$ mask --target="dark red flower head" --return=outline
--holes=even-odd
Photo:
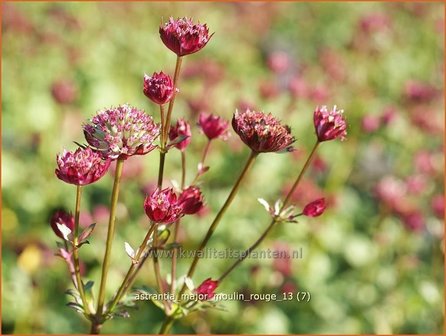
[[[191,186],[183,190],[178,199],[178,203],[183,207],[183,213],[190,215],[194,214],[201,210],[203,206],[203,196],[199,188],[194,186]]]
[[[218,116],[202,112],[199,116],[199,125],[204,133],[208,138],[210,140],[221,137],[224,141],[229,135],[228,128],[229,122]]]
[[[146,97],[150,99],[155,103],[161,105],[165,104],[169,102],[173,96],[175,88],[174,88],[172,80],[170,76],[165,74],[162,71],[159,73],[154,72],[152,76],[144,75],[144,86],[143,91]]]
[[[58,228],[57,224],[62,225],[64,225],[72,231],[73,231],[74,227],[74,217],[70,214],[63,210],[57,210],[53,215],[50,220],[50,224],[55,234],[59,237],[63,239],[64,239],[63,235],[59,228]]]
[[[343,115],[343,110],[337,110],[336,106],[333,107],[333,110],[329,111],[325,105],[321,107],[317,107],[314,112],[314,124],[317,136],[319,142],[331,140],[338,138],[344,140],[347,134],[346,130],[347,126],[346,120]]]
[[[208,300],[212,299],[215,295],[215,290],[218,286],[218,281],[213,280],[209,278],[205,280],[196,288],[196,294],[198,295],[200,300]]]
[[[309,217],[317,217],[321,215],[322,215],[326,208],[325,199],[326,198],[321,198],[307,204],[304,208],[302,214]]]
[[[107,171],[110,165],[111,161],[110,159],[103,160],[100,153],[94,151],[89,147],[85,148],[79,148],[75,151],[71,152],[64,150],[61,154],[57,155],[57,168],[55,169],[55,173],[58,178],[67,183],[81,186],[90,184],[100,179]]]
[[[295,140],[291,134],[291,130],[289,126],[281,124],[279,120],[274,117],[271,113],[267,114],[248,109],[243,112],[236,111],[233,117],[232,122],[233,129],[240,137],[242,141],[252,149],[255,153],[269,152],[292,151],[293,149],[292,144]]]
[[[147,215],[153,222],[161,224],[170,224],[174,222],[183,216],[183,208],[179,203],[176,195],[172,188],[167,188],[160,190],[157,188],[152,194],[146,197],[144,204],[144,208]]]
[[[183,56],[195,53],[203,48],[209,41],[213,34],[209,36],[209,31],[206,24],[194,24],[191,19],[185,18],[179,18],[175,20],[171,17],[168,22],[161,26],[160,25],[159,31],[161,39],[166,46],[169,49],[179,56]]]
[[[184,140],[177,142],[174,146],[181,151],[184,151],[191,141],[191,128],[188,122],[181,118],[177,121],[176,125],[171,125],[171,127],[169,133],[169,138],[172,142],[173,141],[179,137],[184,137]]]

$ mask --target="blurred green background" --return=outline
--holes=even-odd
[[[185,58],[174,117],[185,116],[193,125],[193,137],[187,156],[189,182],[195,173],[205,139],[195,125],[200,110],[230,118],[235,109],[250,106],[275,114],[290,125],[297,140],[295,154],[262,154],[212,240],[209,247],[243,249],[250,245],[267,225],[268,215],[256,200],[259,196],[272,203],[283,194],[297,175],[315,139],[311,116],[316,104],[339,105],[349,120],[348,141],[325,143],[293,200],[298,206],[324,195],[331,203],[323,217],[300,219],[298,224],[281,224],[261,247],[279,250],[303,250],[303,259],[248,260],[219,287],[219,292],[270,293],[310,291],[311,302],[224,302],[225,310],[192,314],[174,326],[175,333],[441,333],[444,319],[443,223],[444,201],[443,141],[444,125],[444,5],[439,3],[139,3],[2,3],[2,333],[86,333],[89,325],[66,305],[68,299],[63,293],[71,284],[64,262],[55,256],[56,238],[48,223],[53,210],[60,207],[73,211],[75,188],[58,180],[54,174],[56,153],[77,147],[72,141],[84,142],[81,125],[99,109],[128,102],[158,117],[158,109],[142,95],[142,74],[161,70],[173,74],[175,56],[159,40],[158,26],[170,17],[190,16],[208,25],[215,34],[203,51]],[[130,263],[123,249],[124,240],[137,247],[149,225],[141,203],[157,177],[158,155],[154,152],[146,156],[130,158],[126,164],[117,218],[118,223],[107,295],[113,295]],[[234,133],[228,141],[214,141],[207,163],[212,167],[202,180],[208,209],[202,215],[184,218],[180,235],[186,249],[196,248],[224,200],[249,152]],[[84,277],[98,282],[104,247],[112,174],[84,189],[81,225],[98,224],[89,244],[81,249]],[[163,313],[150,302],[140,302],[129,319],[112,320],[105,325],[103,333],[157,333]],[[218,277],[231,261],[203,259],[194,278],[196,284],[208,277]],[[180,180],[180,152],[172,150],[167,159],[167,179]],[[155,283],[150,262],[138,278],[137,285]],[[393,202],[402,202],[407,213],[392,212]],[[189,260],[179,260],[179,275],[187,271]],[[167,259],[163,264],[163,275],[169,271]]]

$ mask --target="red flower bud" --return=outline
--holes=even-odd
[[[62,225],[66,225],[64,226],[68,227],[72,232],[74,228],[74,217],[70,214],[63,210],[59,210],[54,213],[52,217],[51,216],[50,224],[55,234],[60,238],[64,239],[63,235],[59,228],[58,228],[57,224]]]
[[[210,278],[209,278],[205,280],[204,280],[202,284],[198,285],[200,286],[196,288],[196,294],[199,295],[199,299],[208,300],[212,299],[215,295],[215,290],[218,286],[218,281],[215,281]]]
[[[182,141],[175,143],[175,147],[181,151],[184,151],[191,141],[191,128],[188,122],[181,118],[177,120],[176,126],[172,125],[169,132],[169,139],[172,141],[181,136],[186,137]]]
[[[204,133],[208,138],[210,140],[221,137],[224,141],[229,135],[228,128],[229,122],[215,115],[209,114],[202,112],[199,117],[199,125]]]
[[[194,24],[191,19],[183,18],[175,20],[171,17],[168,22],[159,28],[159,31],[161,39],[166,46],[178,56],[185,56],[196,52],[202,49],[209,41],[213,34],[209,37],[209,31],[206,24]]]
[[[321,198],[307,204],[304,208],[302,214],[309,217],[316,217],[322,215],[326,208],[325,199],[326,198]]]
[[[177,196],[174,192],[172,188],[167,188],[160,190],[157,188],[152,194],[146,197],[144,204],[144,208],[147,215],[153,222],[161,224],[170,224],[174,222],[183,216],[183,208],[178,202]]]
[[[150,99],[155,103],[161,105],[165,104],[169,102],[173,96],[175,90],[173,84],[172,80],[170,76],[165,74],[161,70],[160,74],[155,72],[152,76],[144,75],[144,86],[143,91],[146,97]]]
[[[198,212],[202,209],[203,205],[203,196],[199,188],[194,186],[190,186],[183,191],[180,195],[178,199],[178,203],[183,207],[183,213],[190,215],[194,214]]]

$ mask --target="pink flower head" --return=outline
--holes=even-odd
[[[57,210],[53,215],[51,218],[50,223],[52,229],[56,235],[60,238],[64,239],[63,235],[59,228],[56,224],[63,225],[64,225],[72,231],[73,231],[74,227],[74,217],[70,214],[63,210]]]
[[[346,120],[343,115],[343,110],[337,110],[336,106],[333,107],[333,110],[329,111],[325,105],[321,107],[317,107],[314,112],[314,124],[317,136],[319,142],[331,140],[338,138],[344,140],[347,134],[346,130],[347,126]]]
[[[435,196],[434,196],[431,201],[431,206],[434,213],[437,218],[442,219],[444,218],[445,206],[445,200],[444,195],[440,194]]]
[[[173,96],[175,88],[174,88],[172,80],[170,76],[165,74],[162,71],[159,73],[154,72],[152,76],[144,75],[144,86],[143,91],[146,97],[153,101],[155,103],[161,105],[165,104],[169,102]]]
[[[153,222],[161,224],[170,224],[174,222],[184,215],[183,208],[179,203],[176,195],[172,188],[166,188],[161,190],[160,191],[158,187],[153,193],[146,197],[144,204],[144,208],[147,215]]]
[[[78,148],[75,152],[70,152],[65,150],[60,154],[57,155],[57,168],[54,170],[57,177],[67,183],[81,186],[90,184],[101,178],[108,170],[111,161],[109,159],[103,160],[100,154],[94,151],[90,147]]]
[[[321,198],[311,202],[304,207],[302,214],[309,217],[317,217],[321,215],[322,215],[326,208],[325,198]]]
[[[271,113],[267,114],[248,109],[243,112],[236,111],[233,117],[232,122],[233,129],[240,137],[243,142],[251,148],[251,150],[257,153],[268,152],[291,151],[293,150],[292,144],[295,140],[291,134],[291,130],[289,126],[283,126],[277,118],[273,117]]]
[[[159,126],[153,121],[152,117],[148,115],[143,111],[129,105],[125,104],[115,108],[105,109],[100,111],[91,119],[91,123],[83,126],[85,138],[89,144],[105,158],[116,159],[127,159],[129,156],[146,154],[155,148],[153,141],[159,136]]]
[[[375,188],[375,193],[379,200],[388,207],[393,210],[400,209],[403,202],[403,199],[407,192],[406,185],[400,180],[392,176],[385,176],[378,182]]]
[[[367,115],[362,118],[361,123],[362,130],[367,133],[372,133],[376,131],[380,128],[381,124],[381,122],[380,118],[377,117],[372,115]]]
[[[172,142],[173,141],[179,137],[183,137],[185,138],[181,141],[177,142],[174,146],[181,151],[184,151],[191,141],[191,128],[188,122],[181,118],[179,118],[175,126],[173,125],[172,124],[169,133],[169,138]]]
[[[59,80],[55,82],[54,82],[51,88],[51,93],[53,97],[56,102],[62,105],[65,104],[69,104],[76,100],[77,96],[77,89],[74,82],[67,80]]]
[[[218,286],[218,281],[213,280],[209,278],[205,280],[196,288],[195,293],[198,295],[200,300],[208,300],[212,299],[215,295],[215,290]]]
[[[199,125],[204,133],[208,138],[210,140],[217,138],[222,138],[224,141],[229,136],[228,125],[229,127],[229,122],[218,116],[201,112],[199,116]]]
[[[178,56],[183,56],[195,53],[203,48],[209,41],[213,34],[209,36],[209,31],[207,26],[199,23],[198,24],[194,24],[191,19],[185,18],[179,18],[175,20],[171,17],[168,22],[161,26],[160,25],[159,31],[161,39],[166,46]]]
[[[178,199],[178,203],[182,206],[184,214],[192,215],[198,212],[202,209],[204,200],[203,201],[203,196],[199,188],[194,186],[191,186],[183,190]]]
[[[422,213],[417,210],[413,210],[409,212],[401,215],[403,216],[402,217],[403,223],[407,229],[411,231],[418,232],[422,230],[425,226],[425,220],[422,214]]]

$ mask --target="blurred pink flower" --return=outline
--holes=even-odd
[[[431,201],[431,206],[434,213],[436,217],[440,219],[444,219],[445,200],[444,195],[440,194],[434,196]]]
[[[360,18],[359,25],[361,31],[368,34],[384,30],[384,29],[389,28],[390,24],[390,18],[384,14],[378,13],[369,13]]]
[[[75,152],[70,152],[65,150],[60,154],[57,155],[57,166],[55,173],[57,177],[67,183],[81,186],[93,183],[102,177],[107,171],[110,165],[110,160],[103,160],[100,154],[88,147],[86,148],[78,148]]]
[[[266,100],[272,99],[277,97],[279,94],[279,89],[275,82],[271,81],[272,80],[268,80],[260,83],[259,88],[259,93],[262,98]]]
[[[171,17],[170,17],[168,22],[160,26],[159,31],[161,39],[166,46],[169,49],[179,56],[185,56],[196,52],[202,49],[209,41],[213,34],[209,36],[209,31],[206,24],[194,24],[191,19],[185,18],[179,18],[175,20]]]
[[[401,181],[392,176],[386,176],[380,180],[377,184],[375,188],[375,193],[379,200],[392,210],[400,209],[400,205],[406,194],[407,190],[405,184]]]
[[[229,135],[228,126],[229,128],[229,122],[220,117],[215,115],[202,112],[199,117],[199,125],[204,134],[211,140],[218,138],[222,138],[224,141]]]
[[[361,123],[362,130],[367,133],[372,133],[379,129],[381,125],[381,122],[380,118],[372,115],[367,115],[362,118]]]
[[[410,230],[415,232],[420,231],[424,228],[425,224],[425,220],[424,217],[421,212],[417,211],[418,210],[414,210],[407,213],[401,215],[404,224],[406,228]]]
[[[52,85],[51,89],[51,93],[54,99],[57,103],[62,105],[71,103],[75,101],[77,97],[77,89],[74,82],[66,79],[55,81]]]
[[[418,103],[423,102],[428,102],[432,100],[437,94],[438,90],[431,85],[427,83],[419,81],[414,80],[410,80],[406,82],[404,89],[404,94],[407,100]]]
[[[303,78],[295,76],[290,81],[288,85],[288,90],[293,97],[296,98],[303,98],[307,97],[308,93],[308,87],[305,80]]]
[[[286,52],[282,51],[274,51],[268,56],[267,63],[268,67],[272,72],[277,73],[282,73],[286,71],[290,66],[291,62],[289,55]]]
[[[422,193],[426,190],[427,186],[427,182],[428,182],[425,176],[420,174],[415,174],[417,175],[413,175],[406,178],[406,187],[408,192],[415,195],[418,195]]]
[[[274,252],[281,257],[275,258],[273,260],[273,268],[284,276],[287,277],[292,275],[292,270],[291,253],[289,245],[286,243],[279,242],[274,245]]]

